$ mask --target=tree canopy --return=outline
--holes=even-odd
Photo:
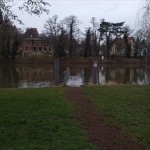
[[[45,0],[25,0],[21,2],[20,3],[20,4],[18,8],[20,10],[24,10],[28,12],[30,14],[41,15],[43,13],[47,13],[48,15],[49,10],[48,12],[47,6],[51,6],[50,5],[49,3],[44,1]],[[17,0],[0,0],[0,10],[4,16],[5,15],[6,15],[10,17],[11,19],[16,20],[21,23],[23,22],[18,18],[17,14],[16,14],[12,11],[12,7],[18,3],[20,2]]]
[[[115,23],[107,22],[104,20],[103,19],[100,25],[100,28],[98,30],[103,37],[106,38],[106,54],[105,54],[108,59],[109,57],[109,51],[114,41],[118,38],[123,34],[124,34],[125,30],[124,32],[124,28],[123,26],[125,22],[123,22]]]

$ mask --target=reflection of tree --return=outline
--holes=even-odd
[[[136,80],[138,84],[150,84],[150,68],[149,70],[148,66],[143,67],[145,68],[138,68],[136,73],[138,74],[136,74],[137,78]]]
[[[53,82],[55,79],[53,66],[45,65],[41,65],[39,66],[36,65],[32,66],[18,66],[20,67],[13,66],[7,67],[9,66],[1,66],[0,69],[0,87],[17,87],[20,81],[25,80],[30,83],[31,82],[40,82],[44,81]],[[99,73],[99,79],[100,83],[104,83],[104,84],[109,82],[122,83],[126,84],[127,83],[147,84],[150,84],[150,66],[140,67],[142,68],[136,67],[122,67],[112,66],[108,66],[103,69],[100,68]],[[70,65],[69,67],[71,71],[71,75],[80,75],[82,71],[82,69],[84,70],[85,82],[87,82],[92,81],[93,77],[93,71],[92,66],[86,66]],[[68,66],[69,65],[62,66],[61,64],[60,69],[60,81],[64,80],[63,72]]]
[[[48,66],[47,67],[43,66],[35,66],[33,67],[30,66],[21,68],[17,69],[19,70],[18,72],[19,76],[19,80],[26,80],[32,82],[47,81],[53,81],[54,79],[54,72],[53,68],[52,68]]]
[[[91,78],[92,74],[91,69],[86,67],[87,68],[82,69],[84,70],[85,82],[90,81],[90,80],[92,77]]]
[[[144,75],[144,84],[150,84],[150,67],[149,69],[148,65],[145,66]]]
[[[125,72],[124,79],[125,83],[128,83],[130,78],[130,69],[129,68],[125,68]]]
[[[111,79],[110,75],[111,71],[110,67],[107,67],[105,70],[105,81],[107,84],[110,79],[111,81]]]
[[[93,83],[95,84],[99,84],[99,68],[97,67],[93,67]]]
[[[137,79],[136,68],[130,68],[130,78],[129,82],[132,83],[137,83]]]
[[[66,69],[67,68],[71,69],[70,70],[70,75],[76,75],[74,76],[79,75],[83,74],[82,73],[82,71],[84,71],[84,75],[85,79],[86,82],[90,81],[92,78],[92,71],[91,67],[87,66],[80,65],[82,66],[76,65],[70,65],[66,64],[68,65],[64,65],[60,67],[60,77],[63,79],[62,77],[64,77],[63,73]]]
[[[7,65],[6,67],[2,67],[2,69],[0,71],[1,76],[0,77],[3,77],[1,78],[0,79],[0,84],[1,82],[0,86],[3,87],[17,87],[17,86],[19,82],[18,74],[15,67],[13,67],[13,66],[8,68]]]
[[[103,68],[103,67],[102,65],[99,69],[99,83],[101,84],[105,84],[105,76]]]
[[[133,68],[134,76],[133,80],[135,84],[136,82],[137,84],[137,68]]]
[[[116,68],[117,72],[117,78],[116,76],[117,83],[126,83],[124,80],[125,72],[125,68]]]
[[[143,80],[144,72],[143,73],[143,68],[139,68],[137,72],[138,80],[141,80],[139,81]]]
[[[138,77],[136,76],[140,76],[139,75],[137,71],[137,68],[124,68],[114,67],[116,68],[109,66],[111,67],[107,67],[105,70],[105,80],[107,84],[110,80],[111,81],[118,83],[125,83],[123,84],[130,83],[137,83]],[[143,77],[140,78],[143,79]]]

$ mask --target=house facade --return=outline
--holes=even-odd
[[[110,55],[111,54],[113,56],[125,56],[126,54],[126,47],[125,40],[122,38],[118,38],[114,43],[112,47]],[[130,56],[133,57],[135,56],[136,50],[136,43],[133,37],[128,37],[128,44],[130,47],[131,52],[130,50]]]
[[[40,37],[39,36],[37,33],[37,29],[33,28],[30,28],[29,30],[28,28],[25,34],[25,39],[24,37],[23,41],[21,45],[22,55],[48,55],[53,56],[53,47],[51,43],[45,39],[43,39]]]

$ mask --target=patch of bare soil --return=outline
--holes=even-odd
[[[116,127],[106,124],[105,120],[107,116],[97,113],[97,109],[95,105],[84,95],[81,88],[72,87],[68,87],[66,88],[65,89],[65,94],[67,99],[72,103],[75,108],[75,112],[76,112],[75,116],[81,125],[81,126],[87,133],[88,142],[89,142],[95,145],[100,149],[105,150],[141,150],[144,148],[137,143],[136,143],[134,139],[122,130]]]

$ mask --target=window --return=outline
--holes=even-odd
[[[47,50],[45,46],[44,49],[45,52]]]
[[[40,52],[42,50],[40,46],[39,49]]]
[[[28,47],[26,47],[26,51],[28,51]]]
[[[34,47],[34,51],[36,51],[36,47]]]

